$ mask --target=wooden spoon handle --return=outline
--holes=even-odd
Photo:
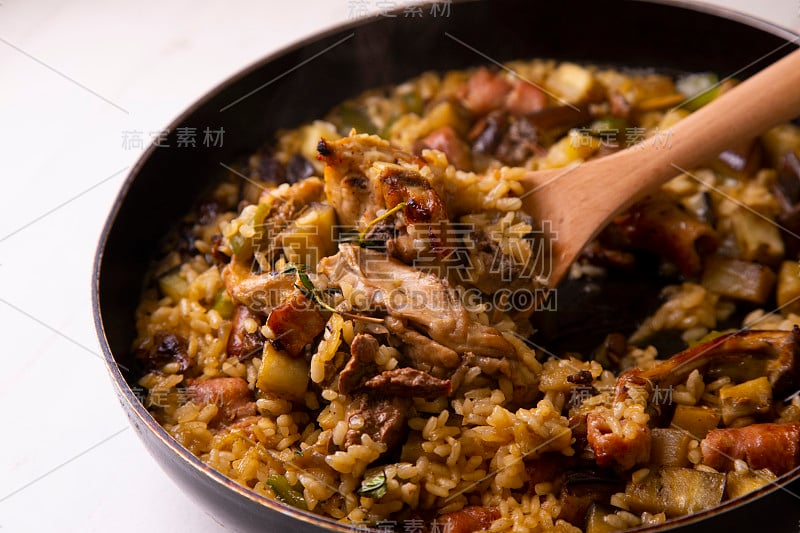
[[[751,139],[772,127],[800,115],[800,49],[788,55],[690,115],[673,127],[673,146],[662,152],[661,156],[667,167],[674,165],[689,170],[739,142]],[[666,172],[675,173],[674,167]]]
[[[627,154],[643,172],[628,174],[631,178],[628,183],[620,183],[615,192],[619,197],[628,196],[634,201],[655,190],[665,181],[681,172],[681,169],[690,170],[736,144],[753,138],[771,127],[800,115],[800,50],[796,50],[719,97],[682,120],[669,130],[662,132],[638,145],[607,158],[609,164],[614,164],[617,157],[621,159]],[[625,176],[617,176],[621,180],[625,180]]]
[[[528,194],[524,201],[525,209],[540,221],[549,221],[556,233],[548,238],[552,252],[548,255],[552,267],[545,267],[550,286],[555,286],[584,246],[618,214],[684,170],[688,171],[741,142],[755,137],[770,127],[800,115],[800,50],[793,52],[682,120],[672,128],[618,153],[597,159],[571,169],[550,170],[530,173],[527,178]]]

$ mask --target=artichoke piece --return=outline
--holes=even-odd
[[[725,425],[729,425],[735,420],[739,418],[757,415],[763,415],[770,412],[772,401],[772,388],[767,377],[761,377],[737,385],[722,388],[719,393],[722,406],[722,417]]]
[[[651,432],[651,449],[650,462],[655,465],[674,467],[684,467],[689,465],[688,454],[689,444],[692,439],[688,433],[679,429],[659,428],[654,428]]]
[[[695,513],[719,504],[725,492],[726,478],[725,474],[677,467],[664,467],[650,472],[640,483],[629,482],[626,487],[625,502],[633,512],[648,512],[654,514],[663,512],[670,518]]]
[[[769,267],[753,262],[716,256],[712,256],[707,260],[701,283],[707,289],[727,297],[752,302],[758,304],[764,304],[771,294],[775,282],[776,276]]]
[[[773,482],[778,477],[768,469],[764,468],[759,470],[732,471],[727,473],[727,478],[726,493],[729,499],[733,499],[745,495],[766,485]]]
[[[613,526],[608,521],[604,520],[606,516],[613,514],[612,510],[607,506],[595,503],[589,509],[586,519],[586,533],[613,533],[621,530]]]

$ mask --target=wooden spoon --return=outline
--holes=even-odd
[[[525,192],[522,207],[547,229],[544,241],[546,248],[539,249],[543,280],[550,287],[555,287],[585,246],[617,215],[670,179],[703,163],[730,147],[759,135],[771,127],[800,115],[800,50],[797,50],[725,93],[679,122],[663,135],[651,138],[617,153],[569,168],[530,172],[524,177]]]

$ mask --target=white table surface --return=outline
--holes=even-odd
[[[102,360],[91,317],[90,286],[93,253],[104,219],[127,171],[142,151],[122,144],[137,131],[145,140],[218,82],[269,52],[319,30],[348,20],[358,5],[376,9],[378,0],[219,1],[189,0],[100,1],[0,0],[0,320],[2,335],[0,355],[0,533],[21,531],[214,532],[226,530],[181,492],[150,457],[131,429],[114,395]],[[711,3],[726,5],[800,31],[800,0],[717,0]]]

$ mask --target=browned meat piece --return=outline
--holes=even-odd
[[[724,151],[719,154],[716,159],[708,163],[709,167],[722,173],[740,180],[744,180],[754,176],[757,171],[762,168],[763,152],[761,143],[754,139],[743,142]]]
[[[625,270],[633,270],[636,265],[636,259],[633,253],[609,247],[598,240],[589,243],[584,249],[581,254],[582,259],[594,265]]]
[[[546,135],[549,140],[554,140],[553,137],[559,133],[586,123],[592,118],[586,105],[576,106],[553,106],[547,107],[537,112],[527,116],[527,120],[540,132]]]
[[[144,366],[147,371],[153,371],[160,370],[166,363],[177,362],[179,365],[179,372],[185,372],[192,364],[187,352],[187,345],[186,340],[176,334],[160,332],[154,336],[152,348],[145,350],[136,350],[136,357],[141,360]]]
[[[407,367],[385,371],[367,380],[364,386],[387,395],[407,397],[435,398],[449,395],[451,391],[451,381],[436,378],[425,372]]]
[[[403,210],[407,223],[412,224],[422,223],[433,224],[447,219],[447,213],[443,202],[428,180],[416,172],[397,166],[387,166],[381,174],[382,193],[386,207],[391,208],[402,202],[406,202]]]
[[[475,114],[481,115],[504,106],[506,101],[507,96],[511,90],[511,86],[501,75],[494,73],[482,66],[471,76],[466,85],[463,98],[466,106]]]
[[[385,221],[374,226],[366,235],[362,245],[367,248],[383,251],[407,264],[411,264],[420,257],[420,251],[415,245],[415,240],[412,236],[408,234],[407,228],[398,222],[389,223]]]
[[[507,109],[513,114],[522,115],[532,114],[541,110],[547,106],[547,97],[543,91],[534,85],[523,80],[517,80],[512,90],[507,96],[505,104]]]
[[[572,431],[572,435],[574,439],[573,448],[576,452],[575,458],[584,456],[588,446],[588,436],[587,417],[585,413],[579,413],[569,417],[569,426]]]
[[[243,305],[237,305],[234,310],[231,320],[231,330],[227,346],[227,354],[231,357],[236,357],[241,361],[245,361],[262,352],[265,340],[259,329],[251,333],[246,330],[245,325],[248,318],[254,319],[260,328],[262,324],[263,317],[253,312],[247,307]]]
[[[704,376],[713,379],[717,376],[729,376],[738,381],[746,381],[766,375],[777,394],[790,390],[794,390],[800,377],[800,329],[796,325],[793,331],[744,331],[720,336],[708,342],[687,349],[645,371],[633,369],[621,375],[617,382],[616,391],[617,397],[624,397],[627,385],[632,380],[649,382],[662,388],[676,385],[684,381],[693,370],[698,369]]]
[[[425,161],[417,156],[404,152],[393,147],[386,141],[374,136],[352,136],[333,141],[320,141],[318,148],[320,158],[325,164],[325,192],[328,203],[335,208],[339,224],[362,230],[368,223],[376,218],[379,211],[387,207],[384,198],[384,187],[381,176],[392,168],[413,173],[413,169],[425,165]],[[425,203],[420,199],[420,206]]]
[[[274,307],[283,301],[288,295],[296,290],[294,285],[296,277],[294,274],[271,273],[255,274],[251,272],[249,265],[243,264],[234,255],[222,271],[221,275],[227,291],[235,302],[245,305],[256,313],[267,314]]]
[[[684,275],[690,276],[699,273],[702,268],[702,261],[700,253],[709,253],[716,249],[718,237],[713,227],[706,223],[699,221],[668,200],[662,198],[647,200],[636,205],[615,221],[625,237],[630,241],[632,247],[649,250],[675,264]]]
[[[470,170],[472,166],[470,150],[466,144],[450,126],[445,126],[432,132],[417,142],[415,148],[415,153],[420,153],[425,148],[437,150],[443,152],[447,157],[449,163],[461,170]]]
[[[503,138],[495,151],[495,156],[504,162],[510,165],[521,165],[534,154],[543,154],[546,152],[539,143],[539,133],[537,129],[530,120],[521,117],[512,121]]]
[[[219,408],[219,412],[212,421],[212,424],[229,424],[235,420],[257,414],[253,393],[248,387],[247,381],[238,377],[219,377],[205,380],[195,379],[187,381],[187,393],[190,400],[197,405],[204,406],[210,404],[216,404]]]
[[[554,491],[558,491],[564,481],[567,471],[574,467],[576,462],[574,457],[568,457],[558,453],[545,453],[538,458],[525,461],[525,470],[528,477],[528,494],[535,494],[535,486],[540,483],[552,483],[555,487]]]
[[[630,114],[632,106],[622,94],[618,92],[612,92],[609,97],[611,114],[614,116],[627,119]]]
[[[784,424],[764,423],[738,428],[717,429],[710,431],[701,444],[704,464],[721,471],[731,470],[735,459],[744,460],[751,469],[757,470],[765,468],[779,476],[800,465],[800,423]]]
[[[471,506],[467,506],[460,510],[444,514],[436,519],[441,526],[442,533],[471,533],[489,528],[494,521],[500,518],[501,514],[499,509],[495,507]]]
[[[413,362],[415,367],[428,371],[434,371],[439,368],[448,369],[456,368],[460,362],[460,358],[455,351],[445,346],[434,341],[429,338],[414,331],[410,330],[402,337],[404,344],[404,354]]]
[[[447,375],[461,363],[461,359],[455,351],[406,326],[403,322],[393,317],[388,317],[384,320],[386,326],[392,334],[397,335],[403,343],[403,354],[410,359],[415,368],[426,371],[437,377],[443,377]]]
[[[511,366],[508,360],[504,358],[499,358],[483,356],[480,356],[473,353],[465,353],[463,360],[465,365],[469,367],[479,367],[483,373],[490,376],[497,376],[501,374],[507,377],[511,377]]]
[[[379,348],[379,343],[372,335],[366,334],[358,334],[353,340],[350,348],[351,354],[351,358],[339,374],[338,389],[340,393],[348,395],[353,391],[363,386],[364,382],[368,377],[377,374],[377,368],[374,361]]]
[[[635,464],[644,463],[649,460],[651,444],[650,430],[647,426],[636,424],[629,420],[621,420],[622,429],[621,433],[614,432],[604,416],[614,416],[592,411],[587,416],[588,441],[594,452],[597,464],[602,467],[608,467],[618,464],[625,470],[632,468]]]
[[[381,253],[352,246],[340,246],[340,252],[334,256],[324,258],[320,263],[318,272],[327,275],[332,284],[346,282],[362,295],[367,308],[371,310],[385,310],[393,317],[410,322],[426,333],[435,341],[461,354],[470,351],[478,355],[513,358],[516,352],[511,344],[494,328],[482,324],[471,317],[456,294],[438,277],[421,272]]]
[[[510,116],[499,110],[491,113],[477,122],[470,132],[469,137],[473,143],[473,152],[492,155],[508,165],[519,165],[525,162],[531,155],[547,153],[538,140],[540,132],[531,119],[521,116]]]
[[[777,221],[780,225],[781,233],[785,247],[785,257],[796,257],[800,251],[800,240],[793,236],[800,233],[800,153],[787,152],[779,162],[779,178],[772,190],[779,202],[782,211],[778,216]]]
[[[238,418],[227,426],[230,430],[236,430],[240,431],[248,438],[252,440],[257,439],[254,430],[254,428],[262,418],[259,414],[248,416],[246,415],[241,418]]]
[[[275,335],[275,344],[291,356],[296,357],[302,355],[306,347],[324,330],[327,320],[317,305],[298,292],[290,299],[274,308],[267,319],[267,324]]]
[[[361,395],[358,400],[356,407],[346,415],[351,428],[360,422],[362,429],[351,429],[347,432],[345,440],[345,447],[361,444],[361,434],[367,434],[374,441],[386,444],[388,452],[403,441],[407,431],[406,424],[407,411],[411,403],[410,398],[401,398],[383,399],[373,398],[367,395]]]

